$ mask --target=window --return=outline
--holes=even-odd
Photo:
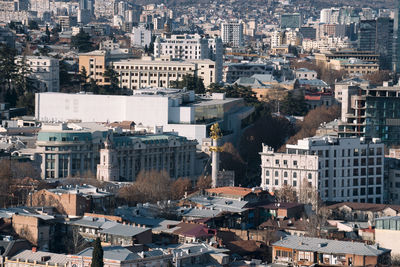
[[[288,174],[285,170],[284,175],[284,177],[287,178],[288,176]]]
[[[297,178],[297,173],[295,172],[293,172],[293,178]]]
[[[297,161],[295,159],[293,162],[294,167],[295,166],[297,166]]]
[[[268,179],[266,179],[266,184],[269,185],[270,184],[270,180]]]
[[[278,177],[279,175],[278,171],[275,171],[275,177]]]
[[[358,196],[358,189],[356,188],[354,189],[353,190],[353,196]]]
[[[279,183],[278,179],[275,179],[275,185],[279,185]]]
[[[279,160],[277,158],[275,161],[275,164],[279,165]]]
[[[287,160],[284,160],[283,163],[285,165],[287,165]]]
[[[298,260],[301,261],[306,261],[310,262],[313,261],[313,252],[298,251]]]
[[[266,170],[265,174],[267,175],[265,176],[269,176],[270,174],[269,170]]]
[[[297,181],[294,180],[293,183],[293,187],[296,187],[297,185]]]
[[[308,179],[312,179],[312,174],[310,173],[308,173]]]
[[[376,194],[381,194],[381,187],[376,187]]]

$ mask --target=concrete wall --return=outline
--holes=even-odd
[[[399,244],[400,236],[400,231],[392,230],[379,229],[375,229],[375,242],[380,245],[379,246],[384,248],[391,249],[391,254],[392,256],[397,255],[395,254],[400,255],[400,248]]]
[[[35,111],[35,116],[40,120],[46,121],[51,120],[57,121],[76,120],[81,120],[85,122],[110,122],[126,120],[132,120],[137,124],[141,123],[148,126],[163,125],[168,124],[168,98],[164,97],[142,96],[133,96],[129,97],[125,96],[96,95],[86,94],[73,94],[50,93],[46,94],[36,94]]]

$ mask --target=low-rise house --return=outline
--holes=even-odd
[[[0,259],[0,266],[4,266],[4,263],[6,259],[10,258],[22,250],[31,249],[31,245],[28,241],[23,239],[14,240],[13,241],[11,236],[6,237],[8,236],[2,238],[4,239],[0,241],[0,250],[1,254]]]
[[[206,225],[193,223],[186,223],[182,222],[172,229],[172,234],[178,236],[179,243],[193,243],[203,241],[207,241],[212,237],[216,235],[216,230],[208,228]]]
[[[287,203],[281,202],[283,203],[272,203],[265,205],[261,206],[265,213],[270,215],[276,218],[300,218],[304,210],[304,204],[298,203]]]
[[[215,188],[205,189],[205,195],[212,196],[222,197],[225,198],[238,200],[242,201],[255,202],[260,200],[264,200],[266,195],[266,192],[261,190],[262,189],[255,189],[240,187],[217,187],[219,188]]]
[[[352,221],[372,221],[377,218],[389,216],[395,216],[400,214],[400,205],[378,204],[366,203],[346,202],[334,204],[327,207],[327,208],[331,215],[331,218],[334,219]]]
[[[295,73],[295,77],[298,79],[312,80],[317,79],[317,72],[313,70],[310,70],[306,68],[299,68],[294,71]]]
[[[10,258],[6,258],[4,264],[5,267],[48,267],[52,266],[59,267],[68,267],[68,259],[67,255],[63,254],[52,253],[43,251],[37,251],[35,246],[32,250],[24,250],[18,253]]]
[[[183,244],[178,246],[172,250],[173,256],[173,260],[174,266],[227,266],[230,262],[229,255],[225,253],[230,251],[227,249],[215,248],[205,244],[201,243],[202,244]]]
[[[169,266],[168,263],[172,261],[172,254],[159,249],[156,249],[148,251],[136,251],[134,247],[108,246],[103,248],[104,254],[103,253],[104,266],[124,267],[141,266],[156,266],[165,267]],[[80,252],[75,255],[68,255],[69,264],[68,267],[85,267],[91,265],[93,249],[94,248],[90,247]]]
[[[22,238],[26,239],[32,244],[37,247],[41,249],[50,249],[53,239],[53,235],[54,233],[53,228],[54,216],[44,214],[40,214],[34,211],[29,210],[20,208],[15,211],[10,211],[9,217],[11,217],[12,227],[16,234],[17,234]]]
[[[104,244],[113,245],[120,245],[127,246],[137,244],[146,244],[152,242],[152,233],[150,228],[141,227],[137,227],[129,225],[116,223],[114,226],[104,229],[100,230],[100,236],[101,240]]]
[[[359,266],[377,266],[390,266],[390,249],[381,248],[377,245],[369,245],[362,243],[315,238],[299,236],[287,236],[273,244],[273,262],[278,263],[306,266],[317,265],[336,265]]]
[[[122,245],[126,246],[136,244],[146,244],[152,242],[152,233],[150,228],[142,227],[138,227],[126,224],[122,224],[115,221],[104,218],[99,218],[88,216],[81,219],[74,221],[67,222],[72,227],[76,227],[80,235],[84,238],[90,240],[94,240],[99,236],[103,244],[108,245]]]
[[[110,211],[114,206],[114,194],[100,190],[96,187],[89,185],[83,185],[81,186],[65,186],[54,189],[43,189],[31,194],[29,202],[31,206],[54,206],[60,214],[71,216],[81,216],[86,212],[101,212]]]

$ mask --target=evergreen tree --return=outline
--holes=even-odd
[[[280,110],[283,114],[290,115],[299,116],[303,116],[307,113],[308,109],[303,95],[297,96],[296,96],[291,92],[289,92],[285,98],[283,100],[280,105]]]
[[[79,50],[79,52],[89,52],[94,50],[90,35],[88,33],[84,32],[82,28],[81,28],[78,34],[72,37],[71,41],[72,47],[73,47]]]
[[[1,91],[0,100],[7,102],[12,103],[11,99],[7,99],[6,95],[7,96],[15,95],[12,91],[12,81],[14,80],[18,70],[15,61],[16,51],[13,49],[3,44],[0,44],[0,87]]]
[[[171,87],[176,88],[181,88],[181,89],[186,87],[188,91],[189,90],[195,90],[193,91],[197,94],[201,94],[205,93],[205,87],[202,79],[196,76],[194,76],[190,74],[182,76],[182,80],[175,81],[171,81]]]
[[[87,85],[87,81],[89,77],[88,75],[85,67],[82,67],[82,68],[79,75],[80,85],[80,90],[82,91],[86,91]]]
[[[118,93],[120,89],[119,86],[119,82],[118,75],[114,70],[112,66],[107,66],[105,71],[103,75],[105,82],[110,84],[108,85],[104,86],[104,90],[100,93],[105,94],[116,94]]]
[[[101,244],[100,238],[98,237],[97,237],[94,243],[93,251],[92,256],[92,260],[91,267],[102,267],[104,266],[103,257],[103,250]]]

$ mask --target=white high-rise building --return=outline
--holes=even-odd
[[[274,31],[271,36],[271,48],[273,48],[278,47],[282,45],[284,40],[284,32],[282,31]]]
[[[340,10],[336,8],[330,8],[328,9],[322,9],[320,12],[320,21],[321,23],[332,24],[338,24],[339,22],[339,20]]]
[[[222,80],[223,46],[221,39],[217,37],[213,38],[202,37],[201,35],[197,34],[189,35],[190,34],[174,35],[162,38],[158,37],[157,38],[154,44],[154,57],[170,56],[174,59],[189,60],[210,59],[215,61],[216,70],[215,75],[216,77],[215,82],[219,82]]]
[[[40,92],[60,92],[59,69],[59,60],[54,58],[41,56],[26,56],[25,59],[25,63],[31,72],[30,77],[39,82],[37,86]],[[18,57],[16,60],[17,64],[22,64],[23,57]]]
[[[135,47],[139,46],[142,47],[149,46],[151,42],[152,36],[152,32],[151,30],[146,28],[143,24],[136,27],[135,26],[132,30],[131,39],[131,46]]]
[[[241,22],[225,22],[221,23],[221,34],[222,42],[225,44],[235,47],[239,47],[243,45],[243,23]]]
[[[287,145],[287,149],[286,153],[275,153],[269,146],[263,146],[263,150],[261,153],[261,165],[262,169],[261,180],[261,187],[270,190],[277,190],[286,185],[290,185],[299,192],[309,185],[318,191],[321,198],[325,201],[336,201],[340,202],[347,201],[365,203],[382,203],[384,194],[383,189],[383,175],[384,144],[380,142],[380,139],[373,139],[368,141],[363,138],[343,138],[321,137],[313,137],[300,140],[294,145]]]

